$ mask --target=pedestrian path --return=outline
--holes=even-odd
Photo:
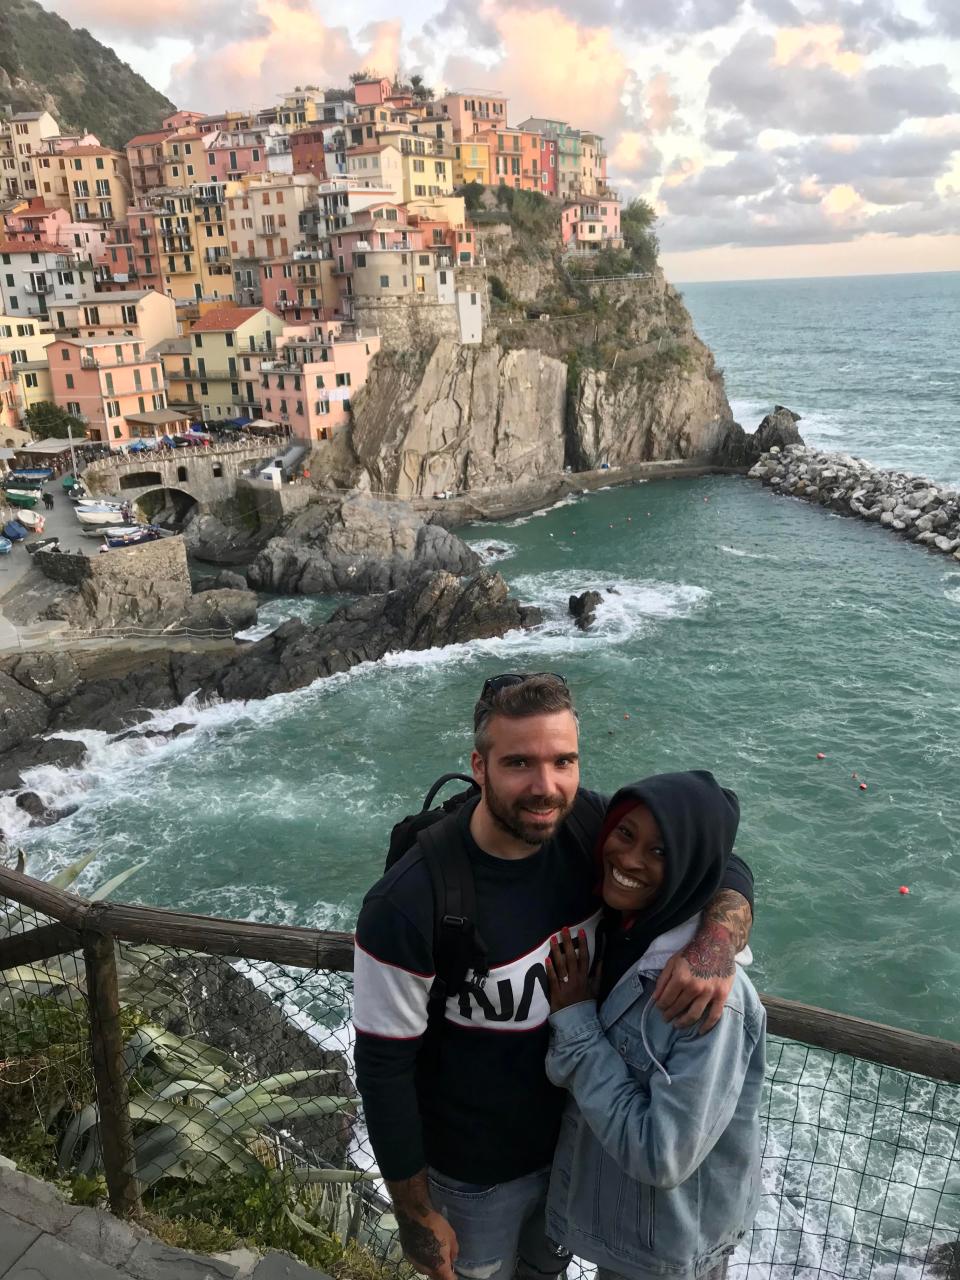
[[[56,1187],[19,1172],[11,1162],[0,1156],[0,1280],[329,1280],[289,1255],[270,1250],[264,1256],[246,1248],[219,1255],[196,1255],[168,1246],[136,1224],[122,1221],[104,1210],[70,1205]]]

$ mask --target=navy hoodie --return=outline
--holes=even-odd
[[[605,907],[598,938],[598,952],[602,965],[599,996],[601,1001],[657,938],[702,911],[724,884],[739,823],[740,807],[735,793],[721,787],[709,771],[690,771],[655,775],[621,788],[610,801],[607,812],[611,814],[630,799],[648,808],[659,826],[666,852],[663,885],[651,908],[629,921]],[[599,836],[595,854],[599,865],[607,830],[606,822]]]

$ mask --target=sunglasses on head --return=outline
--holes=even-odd
[[[505,688],[521,684],[533,678],[546,677],[555,680],[567,688],[567,682],[564,676],[554,672],[540,672],[538,673],[506,673],[488,678],[484,683],[480,697],[481,701]]]

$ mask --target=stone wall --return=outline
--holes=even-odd
[[[353,316],[356,324],[364,329],[378,328],[383,350],[408,350],[413,347],[429,349],[439,337],[460,338],[456,306],[452,303],[441,303],[427,299],[417,302],[355,297],[353,301]]]
[[[51,608],[48,616],[65,620],[76,626],[111,628],[120,624],[153,623],[183,614],[192,596],[186,550],[182,536],[173,536],[153,542],[92,555],[36,553],[33,559],[46,577],[76,590],[66,592]]]

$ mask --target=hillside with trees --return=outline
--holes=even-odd
[[[9,106],[12,111],[47,110],[57,119],[63,132],[91,131],[106,145],[121,147],[135,134],[157,128],[163,118],[177,107],[83,28],[73,29],[68,23],[33,0],[0,0],[0,107]]]

